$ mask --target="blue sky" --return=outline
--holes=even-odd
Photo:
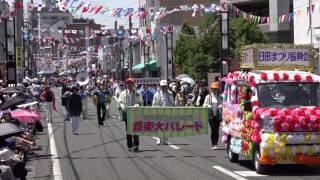
[[[87,1],[94,5],[102,5],[107,6],[113,8],[138,8],[139,4],[139,0],[89,0]],[[108,14],[100,15],[84,14],[83,17],[87,17],[95,19],[97,23],[98,23],[102,24],[106,26],[105,28],[114,28],[114,22],[116,19],[116,18]],[[120,17],[122,18],[117,18],[118,24],[119,25],[123,25],[126,27],[128,27],[128,18],[126,17]],[[134,27],[138,27],[138,18],[132,18]]]

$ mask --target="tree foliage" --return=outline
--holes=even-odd
[[[197,33],[193,27],[186,23],[183,24],[174,50],[174,62],[177,68],[178,74],[183,73],[189,74],[196,79],[200,79],[205,78],[208,72],[219,71],[220,67],[219,63],[220,55],[220,37],[219,16],[214,14],[207,14],[200,23],[200,24],[197,28]],[[242,18],[235,18],[230,23],[230,35],[229,39],[230,43],[230,54],[232,59],[240,59],[241,49],[243,46],[254,43],[263,43],[267,42],[267,37],[260,29],[256,23],[247,21]]]

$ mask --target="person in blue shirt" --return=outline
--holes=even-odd
[[[103,89],[103,86],[101,85],[99,85],[97,90],[94,94],[94,100],[97,108],[98,124],[100,126],[104,125],[103,121],[105,120],[106,114],[106,95]]]
[[[143,105],[146,106],[152,106],[152,103],[154,94],[151,90],[148,85],[144,85],[144,88],[140,90],[142,91],[140,92],[143,100]]]
[[[88,106],[88,102],[89,92],[84,86],[80,86],[80,95],[82,103],[83,109],[82,113],[83,115],[83,119],[87,119]]]

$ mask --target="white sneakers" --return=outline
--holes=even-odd
[[[215,144],[211,149],[213,150],[217,150],[218,148]]]
[[[164,145],[168,145],[168,138],[158,138],[156,144],[158,145],[162,145],[160,144]]]

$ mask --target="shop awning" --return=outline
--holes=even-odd
[[[142,71],[144,67],[144,65],[145,64],[141,63],[139,64],[138,64],[133,67],[132,68],[133,71]]]
[[[153,60],[155,59],[149,61],[150,70],[152,71],[156,71],[157,69],[157,60]],[[131,69],[134,71],[143,71],[143,70],[145,67],[144,63],[141,63],[136,65]]]

